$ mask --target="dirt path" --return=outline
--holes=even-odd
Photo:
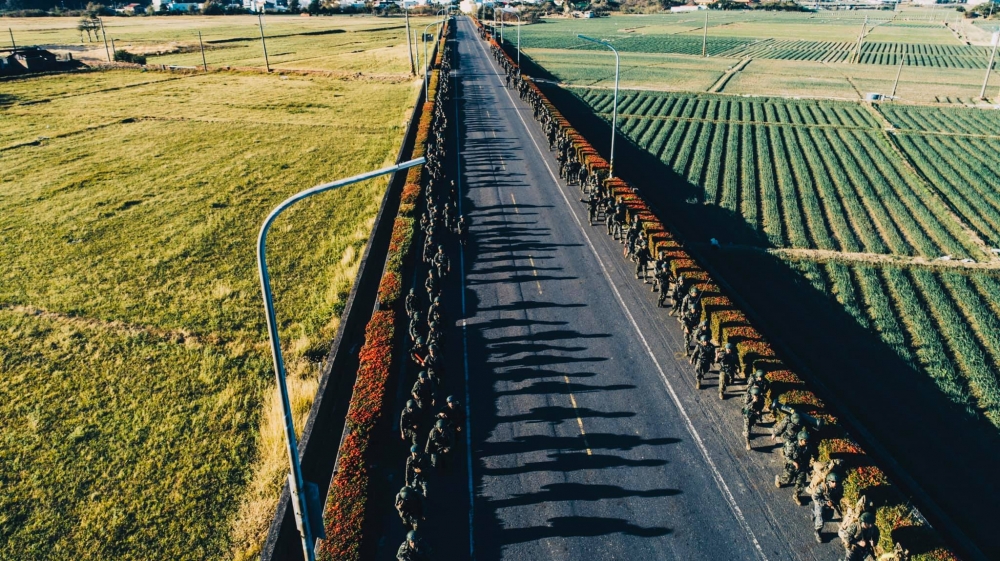
[[[831,250],[784,248],[767,248],[749,245],[729,244],[721,246],[723,251],[745,251],[765,253],[792,260],[808,260],[822,263],[829,262],[863,263],[872,264],[885,264],[906,267],[923,267],[931,269],[942,269],[991,270],[1000,270],[1000,262],[995,259],[988,262],[980,262],[949,259],[929,259],[925,257],[856,252],[843,252]],[[688,243],[693,247],[705,249],[712,246],[707,243]]]

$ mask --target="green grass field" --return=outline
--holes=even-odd
[[[285,466],[255,265],[254,240],[265,213],[291,193],[322,182],[379,167],[394,160],[418,83],[406,76],[405,36],[397,34],[359,45],[358,71],[383,74],[378,80],[228,72],[178,74],[124,70],[48,76],[0,82],[0,261],[0,364],[4,373],[0,386],[0,482],[0,559],[183,559],[246,558],[255,554],[271,517]],[[274,225],[269,244],[279,323],[289,363],[295,413],[301,425],[315,392],[319,364],[333,335],[386,183],[373,181],[346,188],[290,210]],[[334,28],[355,22],[355,18],[315,18]],[[327,71],[337,66],[332,53],[324,62]],[[378,57],[385,65],[365,65]]]

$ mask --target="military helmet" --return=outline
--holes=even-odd
[[[419,447],[419,446],[415,444],[411,446],[410,451],[412,453],[419,453],[420,448]]]
[[[808,441],[809,439],[809,434],[807,430],[803,429],[798,433],[797,438],[799,440],[803,440]]]
[[[801,415],[797,412],[792,412],[790,416],[791,423],[797,425],[801,424],[802,420]]]
[[[702,335],[699,339],[699,341],[704,343],[708,342],[708,338],[706,335]]]
[[[405,499],[409,497],[412,490],[409,486],[404,486],[400,491],[399,493],[400,497]]]
[[[438,350],[439,350],[437,345],[432,343],[432,344],[429,345],[429,349],[428,347],[429,352],[436,354]]]
[[[758,379],[763,379],[765,375],[764,371],[758,368],[755,372],[755,377]]]
[[[439,419],[435,424],[435,428],[444,430],[443,429],[446,427],[446,423],[444,419]]]
[[[697,287],[691,287],[690,292],[691,295],[697,295],[698,293],[699,292]]]
[[[415,289],[411,287],[409,290],[409,294],[412,295],[415,293]]]
[[[414,310],[413,315],[414,315],[414,319],[419,320],[422,316],[421,312],[418,310]]]
[[[443,245],[438,245],[438,251],[443,252]]]
[[[440,297],[435,297],[433,301],[434,303],[439,304],[440,302]]]
[[[418,345],[424,345],[425,343],[425,341],[423,337],[419,337],[419,335],[414,342]]]
[[[456,401],[454,397],[455,396],[450,395],[446,397],[446,403],[452,403]]]
[[[755,396],[760,394],[760,388],[756,386],[751,386],[749,390],[750,395],[755,395]]]
[[[708,322],[704,320],[699,323],[699,328],[705,328],[708,326]]]
[[[860,515],[859,519],[861,523],[870,525],[874,524],[875,520],[875,516],[870,512],[865,512]]]
[[[420,371],[418,374],[418,379],[422,381],[426,381],[428,377],[427,372],[425,371]]]
[[[726,343],[724,348],[728,351],[733,349],[733,344],[731,343]]]
[[[415,530],[410,530],[406,535],[406,540],[411,542],[415,542],[419,539],[419,535],[417,531]]]
[[[416,407],[416,403],[415,401],[411,399],[406,402],[406,406],[408,409],[412,409]]]
[[[826,480],[827,482],[838,483],[840,482],[840,475],[836,472],[831,472],[826,476]]]

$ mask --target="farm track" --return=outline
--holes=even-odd
[[[959,260],[951,260],[929,259],[925,257],[861,252],[848,252],[836,250],[805,249],[793,248],[773,248],[741,244],[726,244],[721,247],[726,251],[747,251],[765,253],[793,260],[801,259],[821,263],[835,262],[845,263],[885,264],[912,267],[918,267],[939,270],[1000,271],[1000,262],[994,260],[987,262],[967,262]],[[693,247],[705,249],[711,248],[710,244],[702,242],[694,242],[687,244]]]

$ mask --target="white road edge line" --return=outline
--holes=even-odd
[[[540,155],[541,160],[570,211],[590,249],[596,258],[605,276],[621,307],[657,369],[661,379],[665,385],[672,400],[684,419],[687,430],[691,434],[709,467],[718,486],[738,521],[750,538],[761,559],[768,561],[767,556],[738,505],[733,495],[707,450],[701,437],[691,420],[673,387],[634,318],[625,303],[617,287],[613,281],[603,260],[593,244],[587,231],[583,226],[572,205],[566,196],[557,178],[545,158],[546,154],[541,150],[525,120],[507,88],[500,84],[506,93],[515,111],[525,128],[532,143]],[[479,41],[475,41],[483,52],[492,67],[494,63],[489,54]]]
[[[469,553],[471,561],[475,560],[474,547],[474,487],[473,466],[471,444],[470,384],[469,371],[466,300],[465,254],[464,247],[460,242],[459,266],[461,282],[460,289],[461,294],[462,334],[465,389],[464,395],[465,403],[465,417],[466,447],[469,501]],[[458,207],[459,214],[462,214],[461,144],[459,136],[459,107],[457,94],[458,88],[458,80],[456,76],[454,84],[453,99],[455,110],[455,120],[454,124],[456,152],[456,183]]]

